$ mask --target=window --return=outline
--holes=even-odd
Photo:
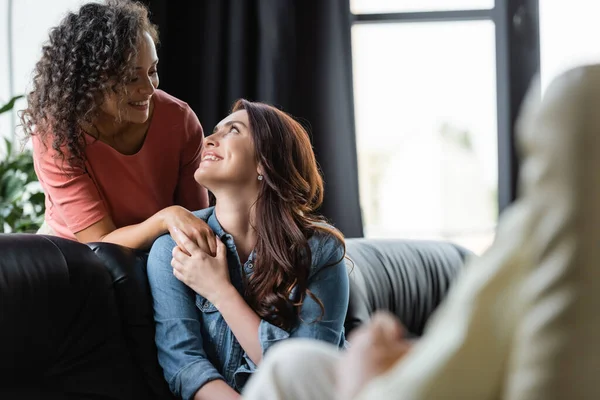
[[[354,90],[360,194],[365,236],[373,238],[437,239],[453,241],[480,254],[493,242],[498,214],[514,197],[516,162],[513,143],[513,128],[517,111],[530,79],[539,68],[537,36],[537,0],[349,0],[354,19],[352,39]],[[517,28],[515,21],[533,8],[536,15],[524,22],[536,28],[529,41],[522,40],[523,24]],[[524,49],[531,55],[529,63],[510,62]],[[534,44],[533,52],[524,43]]]
[[[570,68],[580,65],[600,62],[600,47],[597,43],[600,36],[600,24],[596,23],[600,13],[600,3],[587,0],[572,0],[568,2],[554,1],[540,1],[540,34],[541,56],[541,85],[544,90],[553,78]]]
[[[494,28],[491,21],[356,25],[353,29],[353,42],[356,114],[361,196],[366,236],[374,237],[442,238],[456,241],[478,251],[488,246],[493,236],[497,213],[497,142]]]

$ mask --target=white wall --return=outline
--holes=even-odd
[[[12,33],[13,55],[13,80],[14,94],[25,94],[30,87],[32,71],[41,54],[41,46],[47,39],[50,28],[57,25],[67,12],[76,10],[81,5],[91,1],[81,0],[13,0],[12,22],[13,26]],[[9,0],[0,0],[0,104],[5,104],[11,97],[9,89],[8,26],[8,12]],[[0,118],[0,136],[12,136],[15,131],[15,127],[11,125],[10,115],[4,114]],[[25,108],[25,103],[22,99],[15,108],[15,110]],[[14,118],[18,125],[18,118]]]

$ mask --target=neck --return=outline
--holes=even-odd
[[[246,195],[239,190],[234,193],[214,193],[217,200],[215,208],[216,217],[224,230],[233,236],[241,260],[243,263],[255,246],[257,238],[256,232],[252,226],[255,220],[255,207],[256,195]]]
[[[100,136],[105,137],[116,137],[121,136],[127,132],[131,128],[133,124],[129,122],[119,122],[113,117],[103,114],[101,114],[94,122],[95,129]]]

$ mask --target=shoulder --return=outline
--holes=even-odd
[[[157,89],[154,94],[155,107],[160,108],[161,111],[164,112],[179,114],[184,115],[191,111],[191,109],[188,104],[184,101],[177,98],[161,90]]]
[[[42,174],[44,179],[48,180],[47,174],[52,174],[54,180],[62,176],[61,180],[68,181],[74,177],[86,173],[83,167],[71,165],[67,160],[71,153],[66,145],[60,147],[60,153],[53,147],[52,138],[48,136],[43,137],[37,134],[31,136],[32,151],[32,155],[38,178]]]
[[[317,223],[315,226],[313,235],[308,239],[308,243],[311,250],[312,262],[312,273],[314,273],[326,266],[337,264],[343,260],[345,256],[345,244],[338,230],[332,225],[325,223]],[[336,236],[337,233],[340,237]]]
[[[161,90],[156,90],[154,95],[155,101],[155,113],[153,123],[163,125],[165,124],[170,127],[181,130],[190,141],[195,138],[200,141],[203,136],[203,130],[200,122],[196,114],[187,103]]]
[[[50,149],[52,151],[52,147],[47,145],[47,140],[43,141],[41,135],[36,133],[36,134],[31,137],[32,150],[33,152],[34,157],[40,157],[48,155]]]
[[[53,130],[49,128],[45,130],[36,130],[30,137],[34,156],[41,156],[56,157],[58,153],[54,148],[54,144],[55,136]],[[69,154],[69,151],[65,143],[60,149],[64,154]]]
[[[149,259],[164,258],[170,258],[172,253],[173,248],[175,247],[176,243],[170,234],[167,233],[157,238],[154,242],[151,248],[149,255]],[[210,207],[205,209],[194,211],[193,214],[197,217],[207,222],[209,218],[213,213],[215,207]]]

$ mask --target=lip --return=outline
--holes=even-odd
[[[206,151],[208,152],[203,152],[201,158],[201,163],[204,162],[217,162],[223,160],[223,157],[212,151]],[[208,158],[205,157],[212,157],[216,158],[216,160]]]
[[[150,103],[150,99],[146,99],[148,100],[134,101],[128,102],[128,106],[134,109],[141,111],[147,111],[149,108]],[[135,103],[139,103],[141,102],[146,102],[143,104],[133,104]]]

